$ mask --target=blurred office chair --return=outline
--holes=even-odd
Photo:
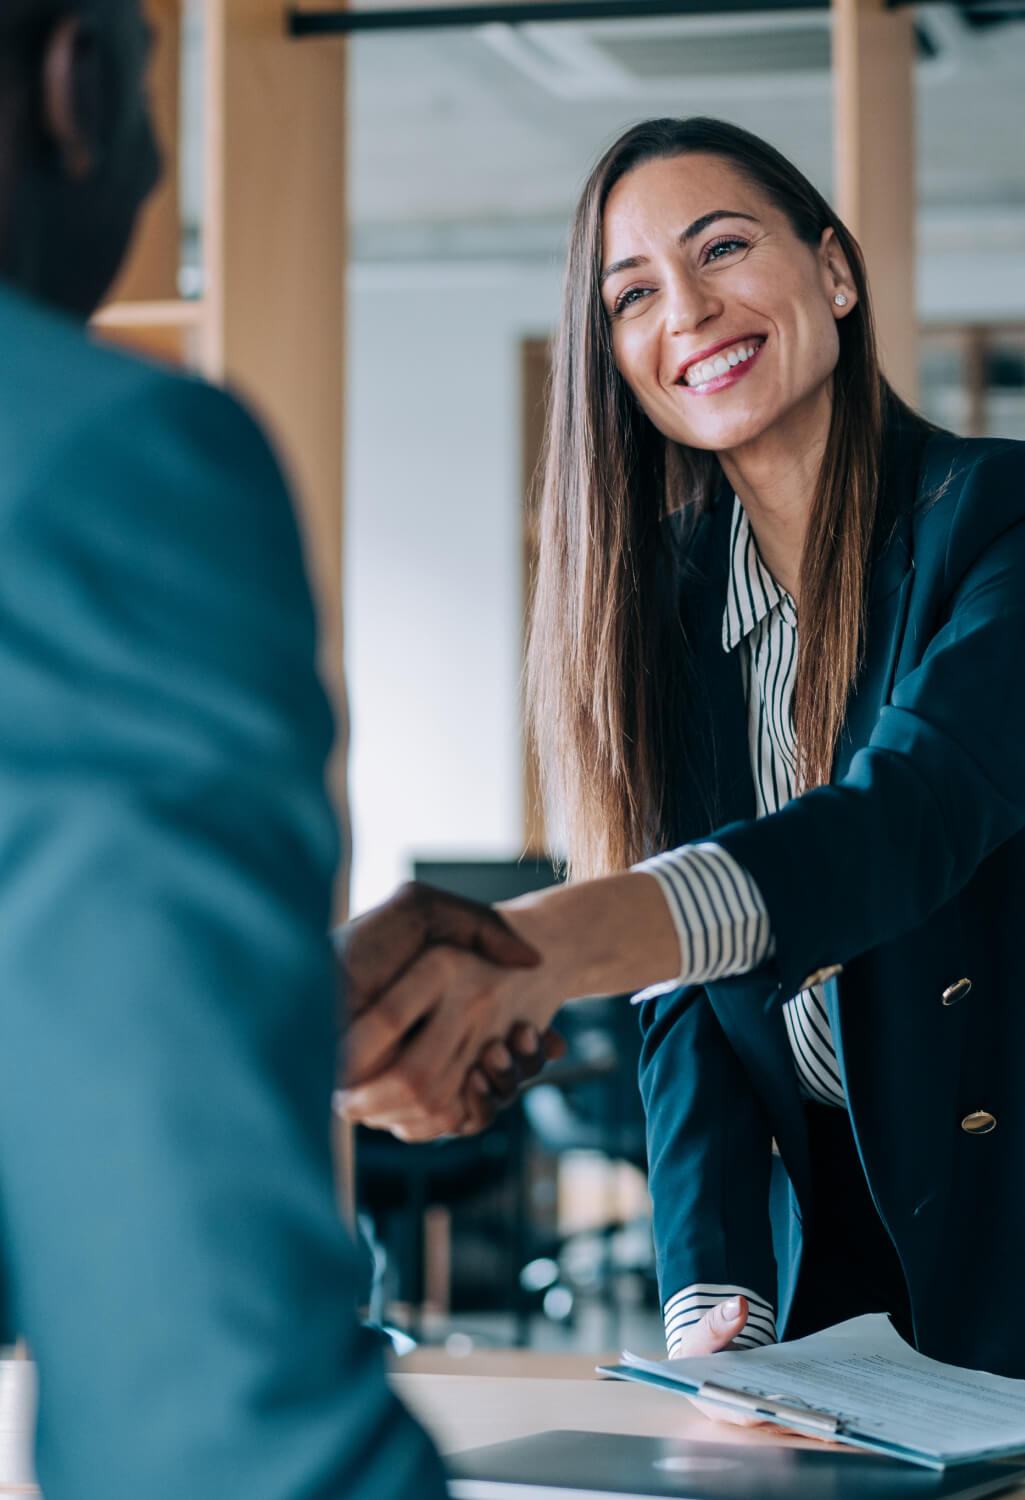
[[[426,1216],[432,1206],[466,1210],[477,1200],[502,1194],[506,1211],[490,1236],[486,1222],[478,1230],[499,1252],[486,1258],[495,1263],[486,1268],[481,1246],[476,1257],[478,1294],[486,1304],[498,1298],[515,1317],[516,1343],[526,1344],[531,1297],[519,1274],[531,1254],[526,1148],[528,1133],[520,1103],[504,1110],[494,1124],[479,1136],[422,1145],[408,1145],[384,1133],[360,1129],[356,1136],[355,1162],[357,1210],[370,1221],[372,1237],[379,1257],[373,1317],[382,1321],[385,1284],[393,1299],[409,1307],[412,1331],[418,1331],[425,1298]],[[489,903],[508,899],[556,884],[560,876],[549,860],[528,855],[519,860],[415,860],[413,878],[459,895]]]
[[[491,1234],[486,1215],[477,1228],[492,1248],[486,1267],[478,1251],[474,1280],[478,1302],[485,1308],[497,1302],[516,1317],[517,1342],[526,1342],[529,1298],[520,1285],[519,1272],[529,1253],[524,1152],[525,1126],[519,1105],[506,1109],[491,1128],[477,1136],[423,1144],[406,1144],[385,1133],[359,1128],[356,1143],[356,1195],[360,1217],[370,1221],[369,1237],[377,1257],[370,1320],[385,1323],[388,1303],[399,1303],[408,1309],[408,1332],[419,1338],[429,1281],[437,1281],[429,1265],[429,1238],[426,1232],[429,1209],[440,1207],[452,1211],[502,1195]]]
[[[524,1110],[533,1135],[541,1149],[557,1156],[576,1151],[598,1153],[610,1166],[623,1161],[646,1174],[645,1120],[637,1080],[640,1040],[639,1022],[627,996],[607,996],[580,1000],[560,1011],[557,1025],[569,1044],[566,1057],[545,1070],[542,1080],[524,1091]],[[581,1291],[599,1298],[606,1312],[609,1348],[618,1345],[619,1286],[624,1277],[641,1283],[646,1301],[656,1301],[654,1255],[648,1221],[626,1222],[612,1206],[598,1226],[570,1232],[536,1244],[534,1256],[522,1273],[529,1289],[542,1293],[542,1309],[560,1320],[569,1321]]]

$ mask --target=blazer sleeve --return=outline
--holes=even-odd
[[[769,1205],[771,1162],[771,1129],[746,1073],[722,1030],[703,986],[688,986],[642,1003],[640,1018],[642,1034],[639,1080],[647,1119],[648,1165],[660,1296],[663,1306],[683,1289],[697,1284],[741,1288],[754,1292],[770,1308],[776,1304],[776,1266],[772,1247]]]
[[[768,908],[775,945],[776,1002],[796,994],[817,969],[844,962],[921,924],[964,886],[986,856],[1025,826],[1025,695],[1020,688],[1025,649],[1025,445],[1013,444],[991,453],[955,479],[922,519],[915,549],[916,583],[934,593],[927,639],[908,641],[913,663],[899,678],[865,748],[855,755],[842,781],[809,791],[767,818],[730,825],[713,836],[751,875]]]
[[[11,1317],[38,1361],[41,1394],[36,1467],[48,1500],[105,1500],[111,1494],[161,1500],[439,1497],[445,1492],[439,1463],[423,1434],[389,1393],[377,1347],[354,1318],[354,1254],[335,1214],[328,1132],[335,1043],[327,900],[338,849],[322,778],[332,725],[314,670],[314,625],[287,493],[266,444],[239,406],[218,392],[153,372],[50,452],[30,494],[6,517],[0,628],[0,846],[3,850],[3,1084],[0,1088],[0,1271]]]

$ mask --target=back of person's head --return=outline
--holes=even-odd
[[[145,80],[149,35],[138,0],[0,0],[0,276],[37,297],[82,317],[89,315],[109,288],[126,251],[139,208],[158,177],[159,164],[148,113]]]

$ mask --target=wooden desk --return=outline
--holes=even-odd
[[[822,1447],[819,1443],[765,1428],[747,1429],[709,1422],[682,1397],[648,1387],[601,1379],[593,1375],[593,1357],[532,1355],[529,1351],[488,1351],[468,1357],[476,1363],[472,1373],[395,1373],[390,1379],[395,1390],[431,1433],[443,1454],[554,1429],[570,1429],[649,1436],[670,1436],[758,1447],[777,1444],[799,1447]],[[418,1350],[416,1356],[441,1371],[446,1356]],[[538,1360],[539,1378],[524,1378],[532,1359]],[[1025,1500],[1024,1487],[1007,1492],[1007,1500]],[[464,1361],[448,1359],[452,1371],[465,1368]],[[502,1359],[511,1357],[511,1373],[502,1373]],[[559,1375],[553,1375],[553,1358],[560,1361]],[[490,1363],[491,1373],[485,1373],[478,1362]]]
[[[778,1434],[770,1429],[747,1430],[708,1422],[681,1397],[651,1388],[600,1379],[593,1375],[594,1357],[534,1354],[527,1351],[481,1351],[462,1361],[433,1351],[419,1351],[411,1358],[429,1366],[434,1373],[392,1373],[392,1386],[430,1431],[443,1454],[557,1428],[654,1436],[674,1436],[755,1447],[770,1445],[819,1446],[810,1441]],[[19,1436],[15,1424],[0,1422],[0,1463],[10,1456],[10,1443]],[[0,1497],[40,1496],[34,1485],[0,1483]],[[1008,1494],[1008,1500],[1025,1500],[1025,1486]],[[411,1367],[402,1361],[403,1372]]]
[[[478,1352],[463,1360],[419,1350],[407,1358],[432,1363],[435,1373],[406,1373],[407,1359],[400,1360],[391,1385],[433,1436],[442,1454],[557,1428],[654,1436],[673,1436],[709,1441],[730,1441],[753,1446],[783,1442],[795,1446],[822,1446],[813,1440],[785,1437],[768,1428],[753,1430],[710,1423],[682,1397],[650,1387],[602,1379],[594,1374],[596,1356],[543,1355],[516,1350]],[[526,1379],[532,1362],[537,1361],[537,1376]],[[441,1373],[446,1361],[452,1373]]]

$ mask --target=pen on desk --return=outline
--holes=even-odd
[[[796,1427],[803,1427],[816,1432],[837,1435],[842,1431],[841,1423],[832,1415],[794,1404],[784,1398],[778,1399],[773,1396],[761,1396],[736,1390],[707,1381],[702,1383],[696,1394],[703,1399],[741,1407],[755,1415],[784,1420]]]

